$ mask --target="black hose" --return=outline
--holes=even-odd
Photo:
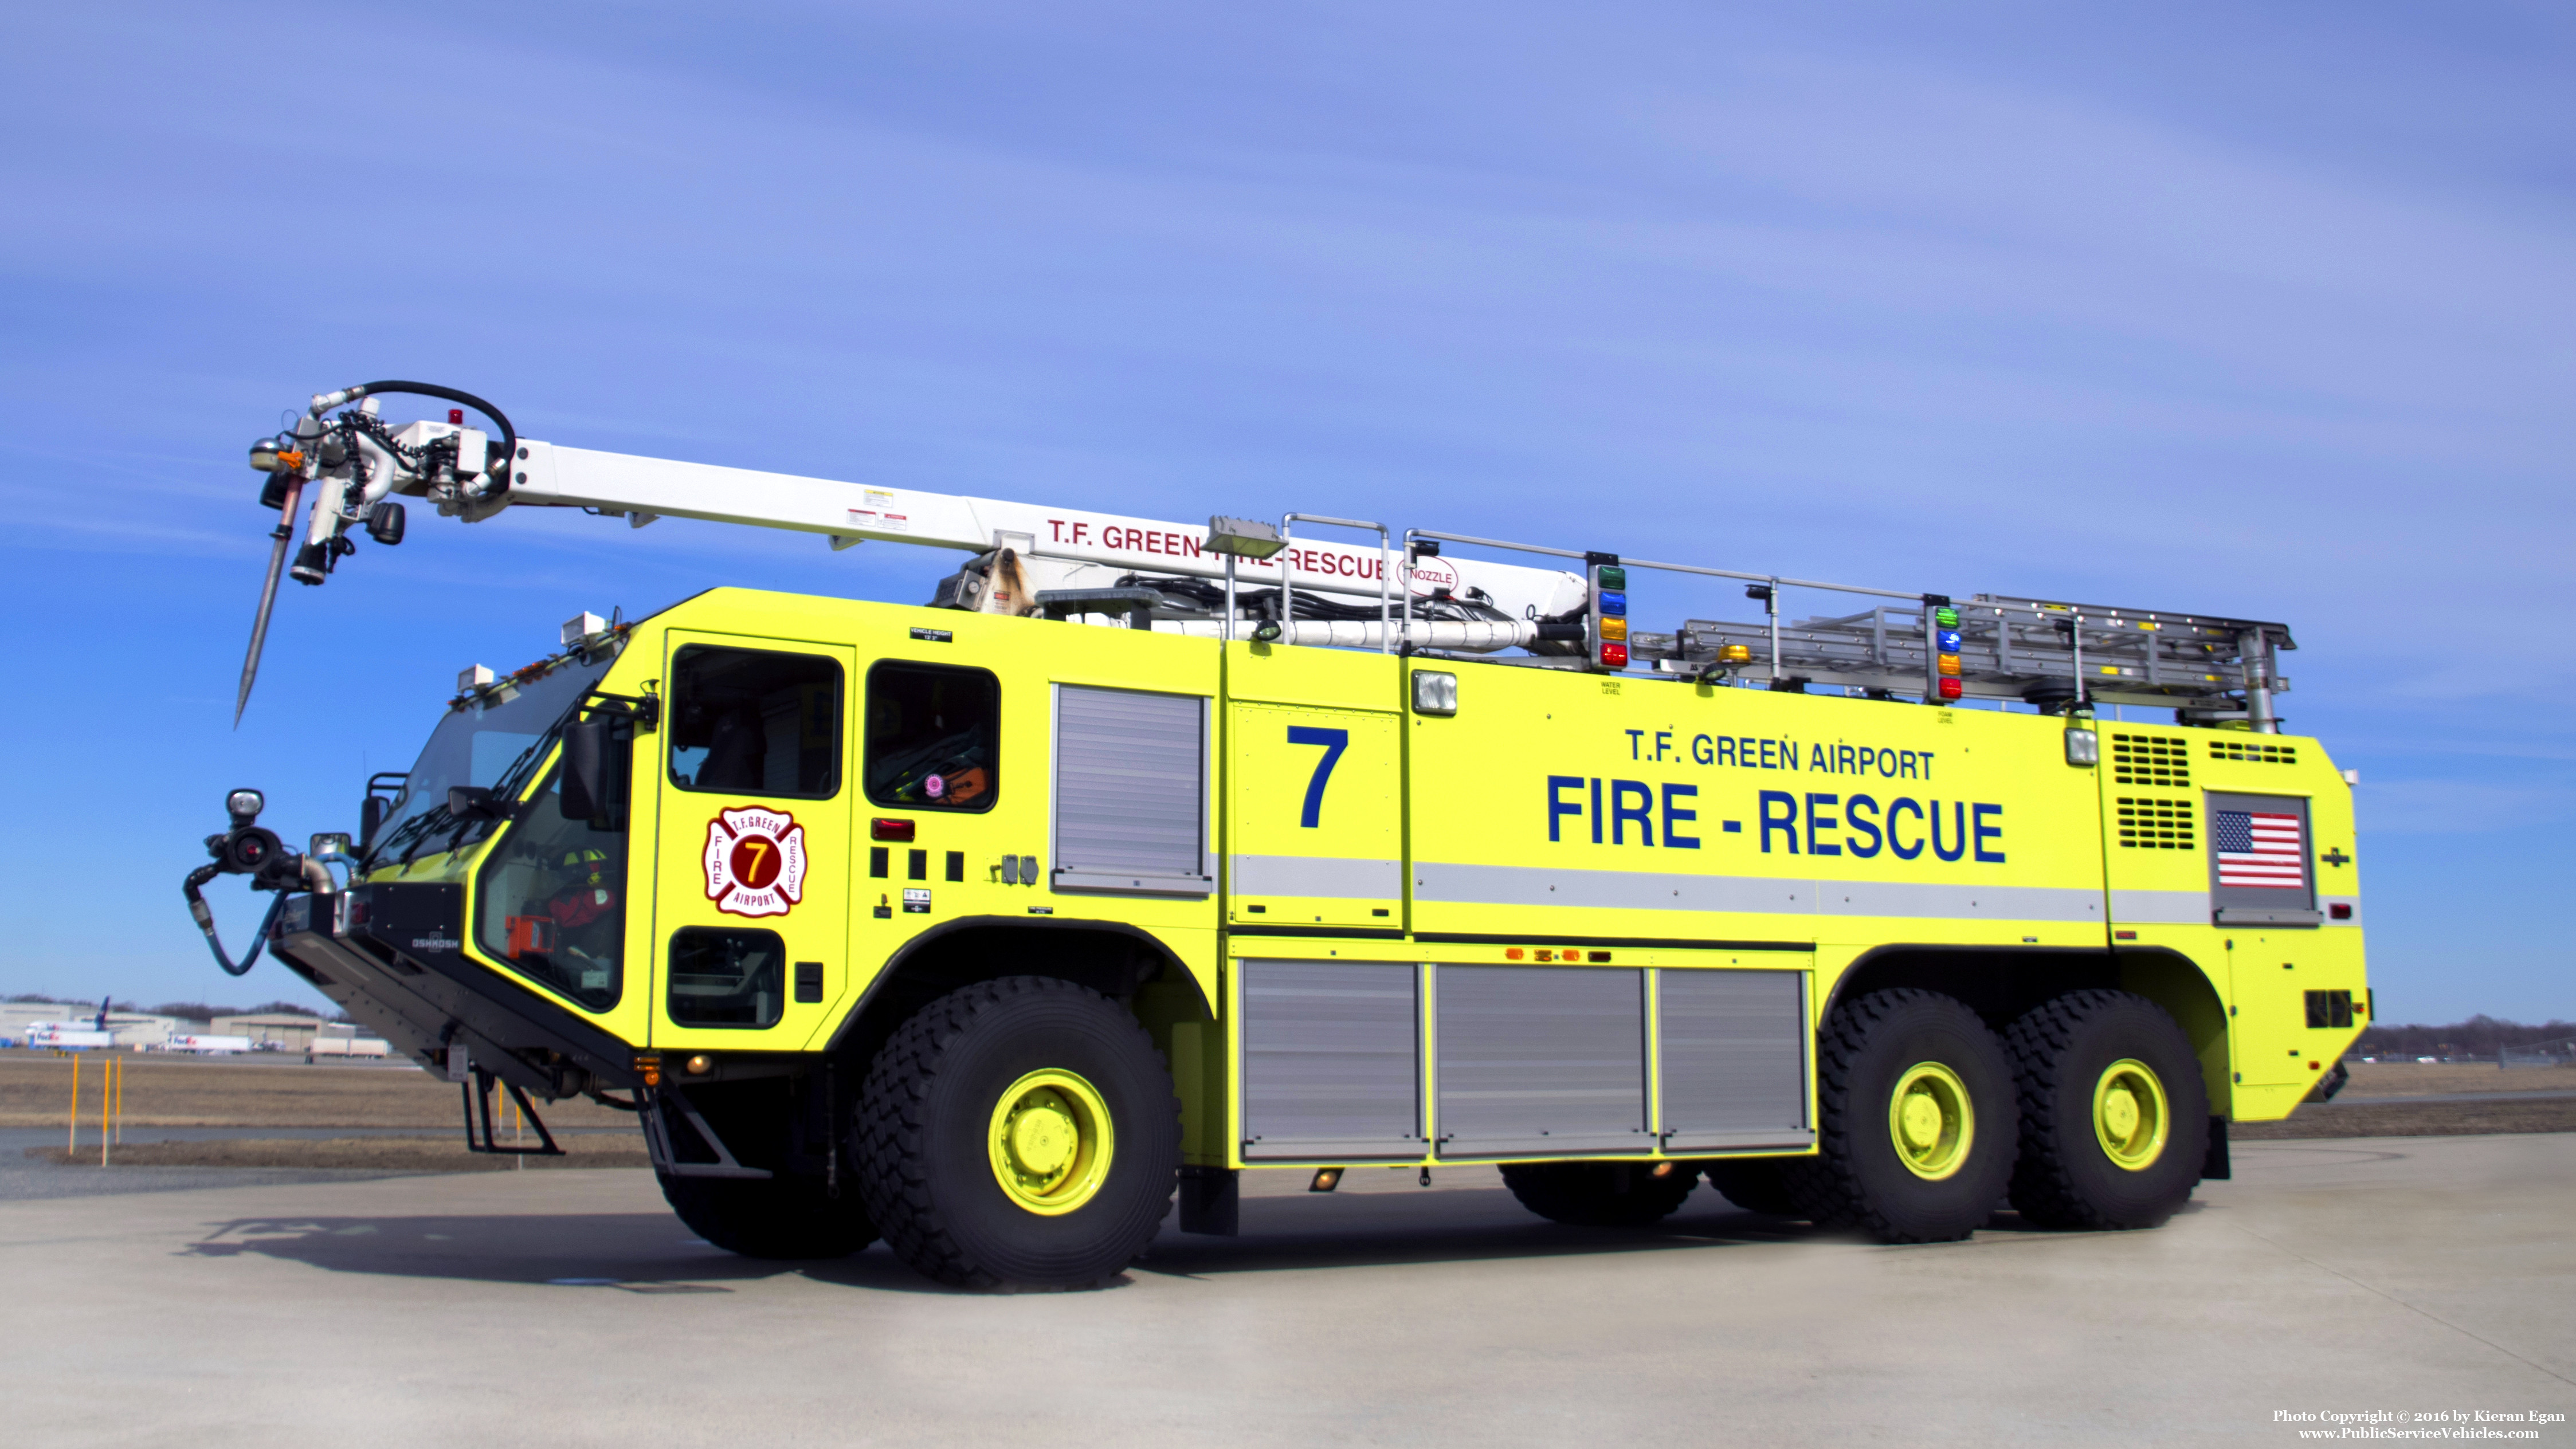
[[[268,944],[271,931],[286,901],[286,893],[282,890],[257,929],[253,945],[237,966],[220,943],[210,908],[202,899],[199,887],[223,872],[220,865],[210,864],[193,870],[184,881],[183,890],[191,911],[221,969],[233,977],[244,976],[255,964],[262,947]]]
[[[513,425],[494,405],[472,394],[434,384],[400,380],[385,380],[357,385],[347,390],[348,401],[353,403],[366,397],[391,393],[425,396],[456,403],[480,412],[497,425],[501,433],[500,466],[505,485],[516,462],[517,440]]]

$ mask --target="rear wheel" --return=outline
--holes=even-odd
[[[1057,1289],[1098,1285],[1123,1270],[1154,1236],[1174,1197],[1179,1157],[1178,1105],[1168,1074],[1143,1029],[1128,1012],[1089,989],[1053,978],[1017,977],[962,988],[934,1002],[898,1029],[877,1057],[861,1094],[853,1147],[867,1204],[898,1257],[938,1281],[979,1288]]]
[[[2157,1004],[2131,993],[2090,989],[2055,998],[2023,1016],[2008,1033],[2020,1103],[2020,1153],[2011,1184],[2011,1201],[2025,1218],[2048,1228],[2144,1229],[2162,1224],[2190,1197],[2207,1150],[2208,1109],[2197,1057],[2178,1024]]]
[[[1715,1159],[1698,1163],[1710,1186],[1736,1207],[1752,1213],[1794,1218],[1802,1215],[1783,1175],[1788,1160],[1755,1158],[1751,1159]]]
[[[1678,1209],[1696,1186],[1698,1175],[1685,1163],[1546,1162],[1503,1165],[1500,1170],[1505,1183],[1525,1208],[1549,1220],[1567,1225],[1602,1227],[1643,1227],[1658,1223]],[[1662,1177],[1654,1175],[1657,1166],[1669,1168]]]
[[[2003,1047],[1975,1013],[1950,997],[1917,988],[1870,993],[1834,1009],[1820,1035],[1818,1062],[1822,1134],[1817,1158],[1786,1160],[1781,1176],[1800,1214],[1829,1225],[1856,1227],[1883,1242],[1933,1242],[1966,1238],[1991,1214],[2012,1171],[2016,1142],[2013,1078]]]
[[[845,1189],[839,1199],[832,1198],[823,1182],[806,1178],[737,1179],[659,1174],[663,1195],[684,1224],[712,1245],[743,1256],[766,1259],[812,1259],[845,1257],[867,1246],[878,1235],[855,1189]]]

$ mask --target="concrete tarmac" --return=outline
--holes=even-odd
[[[1087,1294],[996,1297],[943,1291],[899,1267],[881,1245],[844,1262],[785,1266],[738,1260],[690,1239],[642,1171],[567,1171],[246,1186],[0,1202],[0,1427],[20,1444],[397,1445],[1162,1444],[2296,1444],[2304,1428],[2275,1414],[2576,1411],[2576,1134],[2242,1144],[2234,1182],[2204,1184],[2192,1209],[2154,1233],[2062,1234],[2023,1230],[2008,1213],[1968,1244],[1890,1249],[1734,1211],[1705,1187],[1658,1231],[1572,1231],[1529,1218],[1485,1169],[1446,1172],[1426,1191],[1407,1173],[1356,1171],[1329,1197],[1283,1175],[1256,1175],[1240,1239],[1164,1236],[1122,1286]],[[2520,1442],[2576,1443],[2563,1418]]]

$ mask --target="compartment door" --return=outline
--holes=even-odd
[[[1646,1121],[1646,1063],[1643,971],[1635,969],[1441,965],[1435,971],[1437,1134],[1440,1155],[1447,1158],[1646,1152],[1654,1145]]]
[[[1401,719],[1393,712],[1237,702],[1228,707],[1228,922],[1240,926],[1334,927],[1400,930],[1404,923],[1401,819]]]
[[[1422,1156],[1424,1145],[1420,1099],[1418,969],[1417,965],[1245,959],[1237,964],[1243,1083],[1242,1153],[1245,1160],[1342,1162]]]
[[[1812,1146],[1816,1139],[1809,1113],[1806,972],[1783,970],[1662,970],[1655,970],[1661,1131],[1666,1152]]]

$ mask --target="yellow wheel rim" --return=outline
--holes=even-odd
[[[1953,1175],[1964,1165],[1973,1142],[1974,1120],[1968,1092],[1957,1072],[1938,1062],[1920,1062],[1901,1075],[1889,1102],[1889,1131],[1899,1159],[1916,1177],[1937,1182]]]
[[[1002,1093],[992,1114],[989,1138],[992,1171],[1004,1191],[1017,1205],[1033,1213],[1052,1216],[1072,1212],[1093,1199],[1104,1181],[1114,1153],[1111,1117],[1098,1091],[1078,1074],[1050,1068],[1024,1075]]]
[[[2113,1164],[2130,1171],[2141,1171],[2157,1162],[2166,1144],[2170,1120],[2168,1099],[2155,1071],[2135,1058],[2112,1062],[2099,1079],[2093,1095],[2093,1121],[2099,1143]]]

